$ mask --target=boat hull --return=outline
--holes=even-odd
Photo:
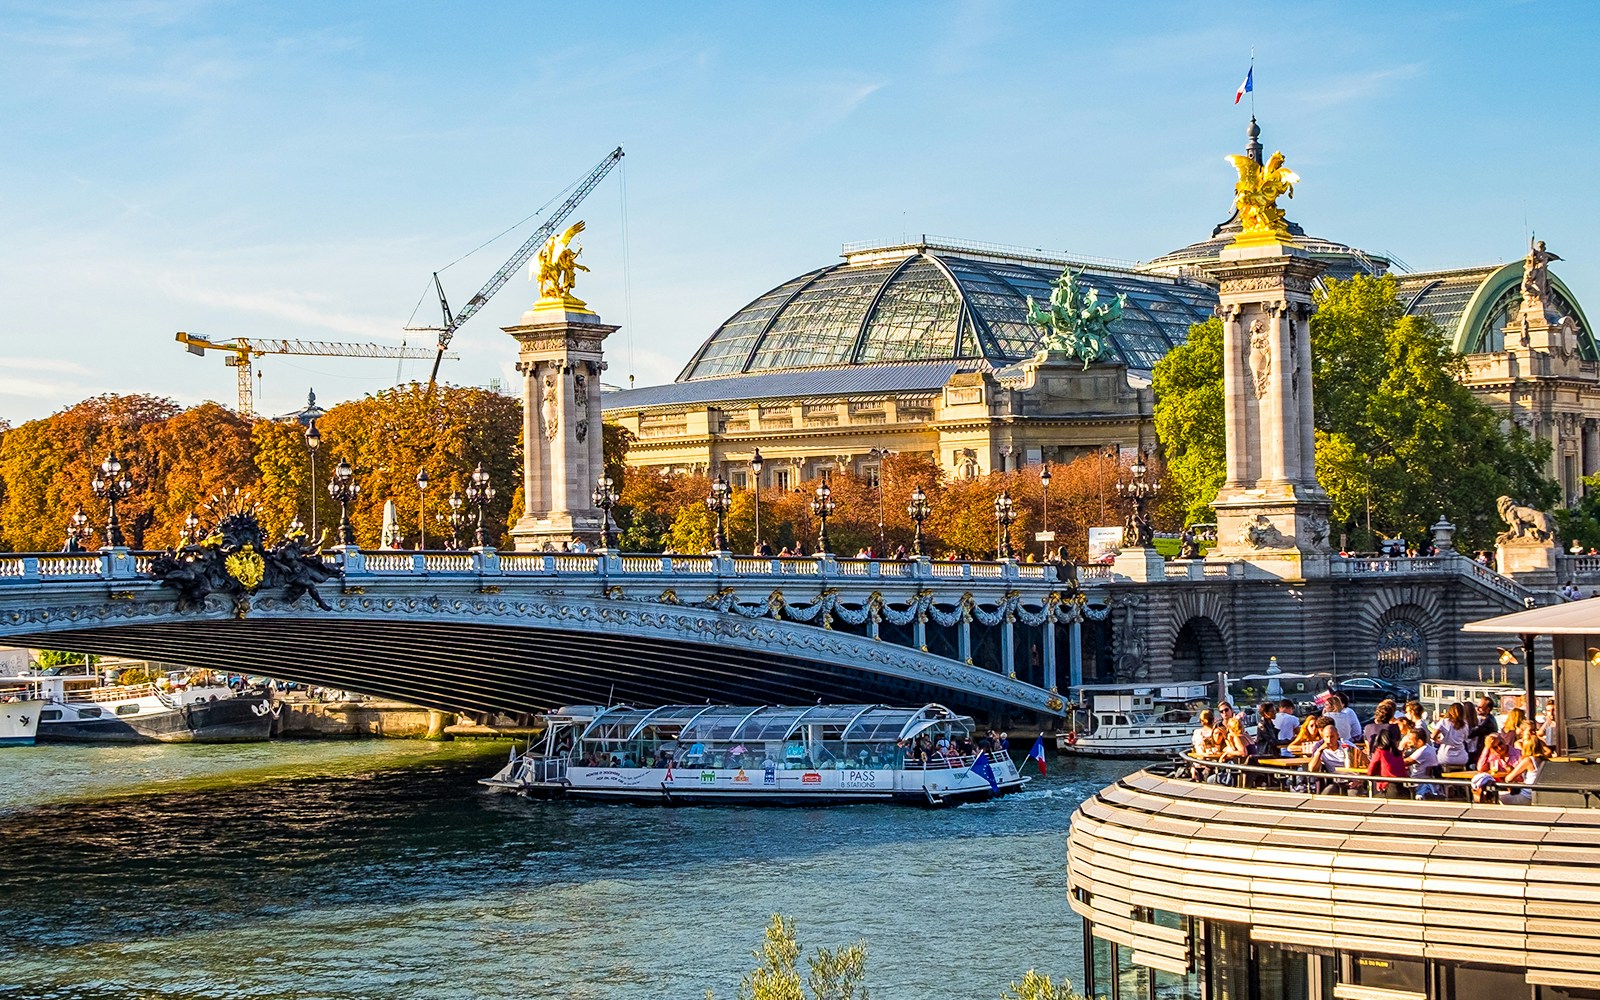
[[[30,699],[0,703],[0,746],[32,746],[36,741],[36,735],[40,712],[47,704],[43,701]]]
[[[39,742],[137,743],[220,743],[265,741],[269,738],[274,718],[265,697],[241,696],[122,716],[114,715],[114,709],[97,718],[70,718],[64,713],[61,719],[40,721],[37,736]]]
[[[1138,742],[1132,741],[1098,741],[1091,737],[1084,737],[1073,743],[1064,738],[1058,741],[1058,751],[1065,755],[1084,757],[1154,760],[1168,759],[1183,752],[1189,745],[1188,740],[1163,742],[1159,741]]]
[[[1003,777],[997,775],[998,791],[965,769],[932,773],[924,785],[922,773],[884,770],[805,771],[675,770],[670,781],[664,769],[618,768],[573,768],[562,781],[524,782],[506,773],[480,782],[486,786],[538,798],[564,798],[671,805],[826,805],[900,802],[933,806],[985,800],[1020,790],[1029,781],[1012,770]]]

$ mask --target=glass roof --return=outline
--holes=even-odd
[[[679,382],[730,375],[817,367],[960,359],[998,370],[1037,353],[1042,335],[1027,322],[1027,298],[1046,299],[1063,266],[1040,259],[974,252],[928,244],[889,254],[866,254],[792,279],[762,295],[731,317],[703,344],[679,376]],[[1189,327],[1213,314],[1215,290],[1197,281],[1094,266],[1081,279],[1106,297],[1125,292],[1129,303],[1110,335],[1110,359],[1140,370],[1150,369],[1168,350],[1186,341]]]
[[[819,726],[829,731],[826,738],[866,741],[894,740],[907,731],[913,733],[931,723],[941,721],[969,721],[941,705],[931,704],[913,708],[903,708],[863,704],[806,706],[671,705],[653,709],[618,706],[596,715],[582,733],[581,739],[622,742],[641,736],[646,729],[681,728],[678,740],[716,743],[784,740],[803,727]]]

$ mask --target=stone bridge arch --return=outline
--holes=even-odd
[[[1357,662],[1339,665],[1342,672],[1364,673],[1404,682],[1441,674],[1441,655],[1448,645],[1445,629],[1446,613],[1442,606],[1440,588],[1419,584],[1398,584],[1376,587],[1367,592],[1353,615],[1351,635],[1358,658]]]
[[[1169,678],[1176,681],[1203,680],[1214,676],[1216,672],[1230,669],[1230,654],[1236,647],[1231,603],[1225,591],[1209,588],[1196,588],[1178,591],[1170,605],[1165,628],[1156,647],[1170,656]]]

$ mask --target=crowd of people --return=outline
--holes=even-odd
[[[1446,773],[1469,774],[1474,801],[1527,803],[1543,762],[1555,752],[1555,710],[1553,702],[1546,705],[1542,721],[1529,717],[1521,706],[1499,714],[1492,698],[1453,703],[1435,720],[1419,701],[1378,703],[1368,722],[1338,694],[1330,694],[1323,705],[1302,715],[1293,700],[1267,701],[1258,706],[1253,731],[1227,700],[1201,712],[1191,743],[1195,757],[1224,763],[1255,764],[1290,759],[1307,774],[1364,774],[1375,779],[1375,792],[1393,798],[1443,799],[1449,789],[1440,781]],[[1310,777],[1293,779],[1303,786],[1341,792],[1365,782],[1318,780]],[[1197,779],[1227,780],[1226,769],[1195,767]]]

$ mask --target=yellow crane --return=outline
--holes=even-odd
[[[190,353],[201,356],[208,350],[224,351],[233,355],[225,359],[226,365],[237,368],[238,384],[238,412],[245,417],[253,416],[252,358],[268,354],[377,358],[391,359],[400,358],[426,359],[435,356],[433,351],[418,348],[396,347],[366,343],[350,343],[262,338],[237,338],[217,342],[203,336],[178,331],[176,340],[185,345]],[[456,355],[452,352],[443,356],[454,359]]]

